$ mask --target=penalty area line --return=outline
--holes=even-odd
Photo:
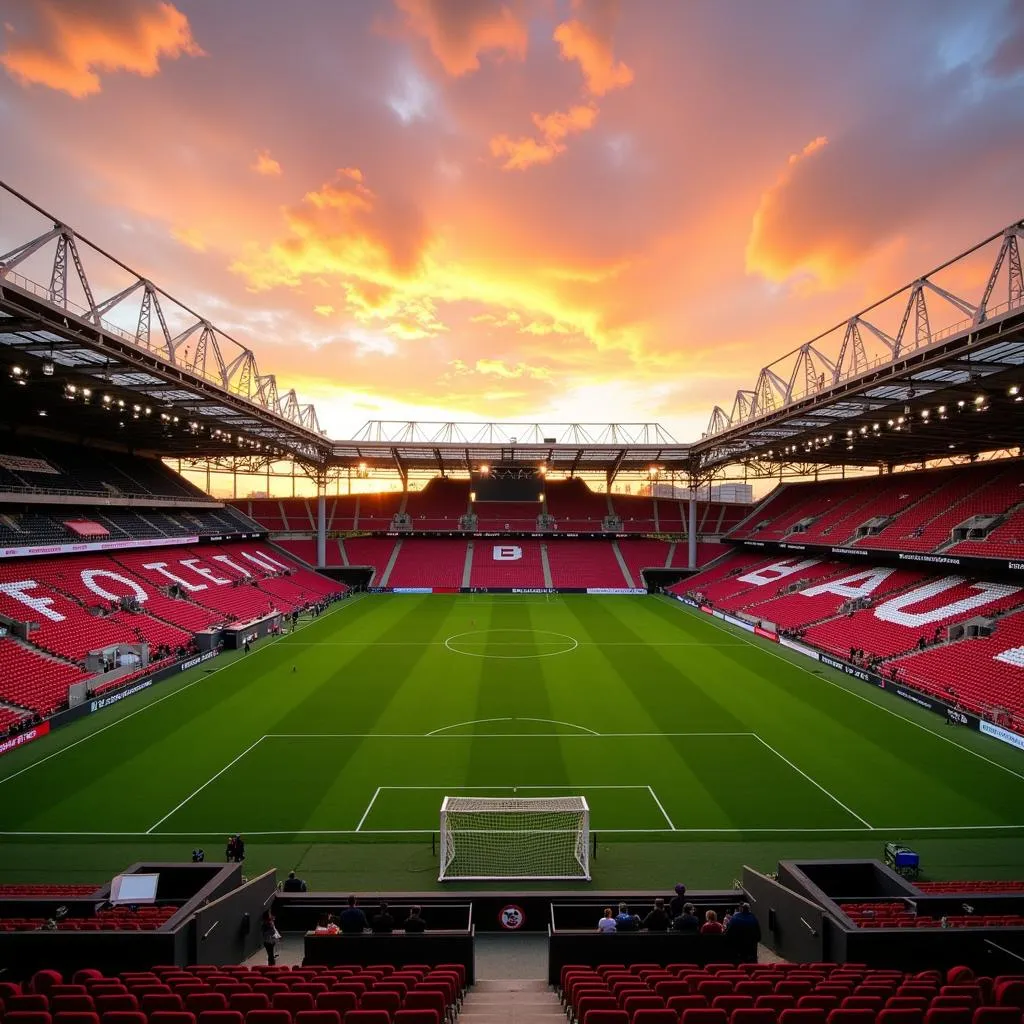
[[[175,807],[147,830],[145,834],[150,835],[164,822],[172,816],[203,790],[236,764],[264,740],[267,736],[261,736],[226,765],[219,771],[191,793]]]
[[[360,832],[364,823],[369,815],[383,787],[377,787],[355,829],[355,832]]]

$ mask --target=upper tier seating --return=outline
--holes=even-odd
[[[1024,553],[1024,510],[1016,507],[1024,502],[1024,463],[1002,461],[948,469],[832,481],[784,485],[770,494],[747,521],[730,533],[732,537],[866,548],[926,552],[939,550],[979,556],[1016,557]],[[977,515],[1007,517],[984,540],[953,542],[952,530]],[[875,532],[857,537],[857,530],[876,519]]]
[[[359,495],[358,510],[358,517],[355,522],[355,528],[361,530],[384,531],[390,528],[393,517],[400,509],[406,496],[400,492],[382,492],[384,493],[365,494]]]
[[[468,542],[462,539],[418,539],[407,537],[399,541],[399,552],[387,584],[392,587],[435,587],[458,588],[462,585]]]
[[[622,527],[625,532],[652,533],[657,532],[654,513],[654,501],[652,497],[627,495],[612,493],[611,498],[614,513],[619,516],[622,522]]]
[[[461,516],[466,514],[469,508],[469,486],[468,481],[451,480],[439,477],[429,481],[422,491],[409,492],[405,510],[412,520],[414,530],[458,530]]]
[[[547,553],[553,587],[570,587],[620,588],[632,586],[632,581],[627,579],[616,557],[612,544],[599,540],[556,540],[547,542]]]
[[[477,539],[474,543],[470,582],[471,587],[522,588],[542,588],[546,586],[542,566],[540,541],[515,539],[507,542]]]
[[[31,548],[102,543],[112,541],[220,536],[253,532],[257,527],[231,508],[211,509],[134,508],[99,506],[50,506],[48,510],[41,506],[8,505],[0,506],[0,551],[5,548]],[[65,523],[82,521],[99,526],[102,531],[95,536],[82,536]]]
[[[537,528],[537,517],[542,511],[542,507],[538,501],[528,502],[474,502],[472,508],[477,517],[477,529],[481,532],[534,532]]]
[[[108,497],[123,496],[168,498],[211,502],[210,497],[156,459],[38,439],[0,437],[0,492],[24,490],[92,494]]]
[[[574,478],[562,481],[547,481],[545,488],[548,513],[556,519],[558,532],[589,532],[601,530],[603,521],[610,513],[607,494],[599,494],[591,490],[583,480]]]

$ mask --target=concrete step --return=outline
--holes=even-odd
[[[467,1005],[486,1005],[503,1006],[508,1005],[555,1006],[559,1005],[557,996],[552,992],[546,992],[534,990],[510,989],[479,992],[476,986],[465,1001]]]
[[[480,979],[473,985],[473,994],[496,992],[535,992],[552,994],[551,988],[544,979],[530,978],[521,979]]]

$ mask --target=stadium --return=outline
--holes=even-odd
[[[164,286],[117,255],[114,239],[78,231],[67,214],[0,180],[0,1017],[4,1024],[457,1024],[538,1024],[536,1016],[588,1024],[1021,1024],[1024,1001],[1024,479],[1020,427],[1024,398],[1024,220],[921,263],[914,278],[765,365],[732,398],[710,397],[705,429],[685,443],[661,422],[375,419],[335,439],[321,408],[215,318],[217,303]],[[356,192],[316,202],[369,203],[359,171],[345,171]]]

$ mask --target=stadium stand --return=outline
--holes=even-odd
[[[492,541],[478,540],[474,542],[470,582],[471,587],[505,587],[542,588],[546,586],[542,561],[542,545],[540,541],[530,540],[517,540],[513,545]],[[506,557],[516,553],[520,554],[518,558]]]
[[[613,545],[599,540],[559,540],[547,542],[547,549],[552,585],[556,587],[569,587],[620,588],[632,586],[632,582],[628,580],[619,563]]]
[[[85,666],[87,656],[110,648],[149,644],[151,667],[173,660],[173,652],[187,653],[196,632],[232,621],[247,622],[275,610],[288,613],[343,592],[345,588],[287,559],[282,553],[256,543],[119,551],[115,554],[92,553],[43,559],[10,559],[0,562],[0,613],[15,623],[29,623],[27,639],[0,638],[0,701],[9,706],[0,717],[0,729],[7,729],[22,717],[18,708],[46,716],[67,705],[67,687],[95,676]],[[121,685],[142,671],[119,675],[110,685]]]
[[[539,502],[472,502],[472,508],[477,517],[477,529],[482,532],[534,532],[537,528],[537,517],[543,510]]]
[[[748,519],[728,534],[731,538],[767,541],[798,540],[802,543],[914,552],[947,552],[985,557],[1016,557],[1024,551],[1024,508],[1024,467],[1019,463],[996,462],[963,467],[847,480],[782,485],[769,495]],[[971,525],[981,537],[956,536],[954,529],[962,527],[964,535]],[[973,517],[982,517],[987,521],[972,523]]]
[[[350,566],[363,567],[372,567],[375,571],[370,580],[370,585],[379,587],[396,542],[394,538],[380,537],[354,537],[345,539],[341,545]]]
[[[603,521],[610,513],[608,495],[595,493],[581,479],[575,478],[563,481],[549,481],[545,486],[547,512],[554,517],[559,532],[585,532],[601,530]]]
[[[355,528],[361,530],[380,531],[389,529],[394,515],[402,509],[406,495],[401,492],[381,492],[381,493],[360,494],[355,521]]]
[[[459,481],[438,477],[429,481],[421,491],[409,492],[405,510],[411,518],[414,530],[442,531],[459,529],[460,518],[469,511],[469,488],[468,481]]]
[[[399,550],[387,584],[392,587],[435,587],[458,588],[462,586],[468,544],[467,540],[425,539],[407,537],[398,541]]]
[[[132,497],[144,499],[186,499],[190,502],[212,503],[213,499],[170,469],[157,459],[33,438],[18,437],[17,443],[7,438],[0,440],[0,496],[15,495],[22,492],[92,495],[106,497]]]
[[[773,558],[738,550],[713,566],[668,589],[673,593],[687,594],[721,608],[799,635],[802,642],[847,660],[854,649],[865,652],[862,660],[888,676],[945,699],[953,699],[964,708],[1018,730],[1024,730],[1024,701],[1020,683],[1024,657],[1024,587],[885,567],[857,565],[794,556]],[[989,635],[948,640],[948,627],[974,619],[984,622]]]

